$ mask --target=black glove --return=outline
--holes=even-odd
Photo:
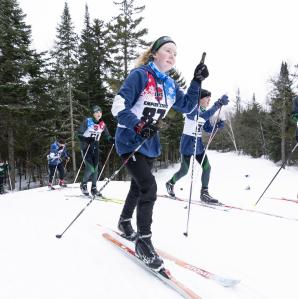
[[[158,125],[157,124],[152,122],[148,124],[143,121],[140,121],[135,127],[135,132],[144,138],[150,139],[151,138],[156,134],[159,129]]]
[[[197,81],[199,83],[205,79],[209,76],[209,72],[207,66],[203,63],[199,63],[196,68],[194,72],[194,76],[193,80]]]
[[[224,95],[213,104],[218,105],[216,106],[220,107],[224,105],[228,105],[229,101],[228,96],[226,95]]]
[[[223,129],[224,127],[224,121],[223,120],[219,120],[216,125],[216,128],[219,129]]]
[[[85,137],[85,139],[86,143],[91,145],[92,144],[95,142],[95,138],[91,137]]]

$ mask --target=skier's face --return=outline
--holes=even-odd
[[[102,112],[100,111],[96,111],[98,112],[94,112],[93,115],[94,118],[97,122],[102,116]]]
[[[209,105],[211,97],[209,96],[205,97],[200,100],[200,106],[203,108],[207,108]]]
[[[153,56],[154,58],[154,62],[158,68],[161,72],[166,72],[173,68],[176,62],[176,58],[177,52],[176,45],[173,43],[167,43],[158,49],[158,50]]]

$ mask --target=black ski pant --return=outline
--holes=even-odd
[[[98,176],[99,160],[99,152],[98,148],[94,147],[91,145],[87,153],[87,155],[86,152],[87,149],[83,150],[82,153],[82,157],[84,157],[85,153],[86,155],[85,158],[84,162],[85,166],[84,174],[82,184],[87,184],[88,181],[91,176],[92,186],[92,187],[96,187],[97,183]]]
[[[196,156],[196,159],[198,163],[202,166],[202,173],[201,178],[202,188],[208,188],[210,177],[211,167],[209,163],[207,155],[205,155],[203,163],[202,164],[203,155],[204,157],[204,152]],[[174,184],[181,178],[186,175],[189,169],[190,162],[191,156],[189,156],[181,155],[181,162],[180,169],[173,176],[170,181],[173,185]]]
[[[128,171],[131,176],[131,183],[129,192],[127,196],[121,215],[122,218],[127,219],[132,218],[133,212],[137,206],[136,214],[137,220],[137,230],[140,235],[146,235],[151,234],[151,228],[153,211],[153,207],[156,200],[157,187],[155,179],[151,172],[154,162],[154,158],[150,158],[143,155],[139,153],[137,153],[127,162],[126,167]],[[131,154],[127,154],[122,156],[123,162]]]
[[[57,172],[59,173],[59,179],[62,180],[64,179],[65,173],[63,163],[59,163],[57,166],[57,171],[56,168],[56,165],[49,165],[49,183],[52,183],[53,178],[55,171],[55,169],[56,171],[55,177],[57,177]]]

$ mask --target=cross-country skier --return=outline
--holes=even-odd
[[[6,161],[6,163],[2,160],[0,160],[0,194],[4,194],[4,178],[7,177],[8,168],[8,164]]]
[[[65,174],[65,172],[63,162],[65,161],[69,161],[70,158],[69,158],[66,147],[65,140],[61,138],[58,138],[50,147],[50,152],[47,156],[49,169],[49,181],[48,185],[49,189],[53,189],[53,178],[54,174],[57,175],[57,171],[59,174],[59,185],[62,187],[67,187],[67,186],[64,180]]]
[[[98,105],[92,106],[92,116],[85,119],[81,125],[78,131],[78,137],[80,142],[82,157],[86,156],[84,160],[85,168],[83,179],[80,186],[81,190],[84,195],[89,196],[89,193],[87,187],[87,183],[90,177],[92,182],[91,191],[92,196],[101,196],[97,189],[96,185],[98,177],[99,153],[99,145],[100,137],[103,132],[106,140],[110,143],[114,143],[114,138],[110,134],[106,125],[102,119],[101,121],[102,113],[102,109]]]
[[[209,120],[222,105],[227,105],[229,101],[228,97],[225,95],[218,99],[210,109],[206,110],[210,102],[211,94],[208,90],[202,89],[201,92],[201,99],[198,106],[197,106],[188,114],[186,114],[185,119],[183,133],[180,142],[181,164],[180,168],[166,184],[167,191],[170,196],[175,197],[174,188],[175,183],[181,178],[186,175],[189,169],[190,161],[194,153],[194,148],[196,125],[196,119],[198,113],[199,131],[197,136],[196,155],[196,160],[200,163],[202,168],[201,183],[201,195],[200,197],[201,201],[208,203],[218,203],[218,200],[214,198],[209,194],[208,189],[211,167],[209,163],[207,155],[205,155],[205,148],[202,141],[202,130],[211,133],[213,129],[213,126]],[[219,119],[215,127],[220,129],[224,127],[224,121]],[[202,162],[203,157],[204,157],[204,161]]]
[[[131,240],[136,239],[135,247],[138,257],[151,268],[157,271],[163,267],[163,262],[156,252],[151,241],[151,228],[153,209],[156,198],[157,187],[155,179],[151,172],[155,158],[160,155],[160,146],[158,122],[165,117],[171,107],[183,113],[189,113],[197,103],[201,83],[209,74],[205,64],[201,63],[196,67],[193,79],[185,95],[178,85],[167,73],[175,64],[177,51],[175,42],[169,36],[162,36],[156,40],[138,60],[136,67],[128,76],[114,99],[112,110],[113,115],[117,117],[118,123],[116,134],[116,150],[124,162],[146,138],[146,141],[125,165],[131,176],[131,185],[118,224],[118,229],[123,232],[123,236]],[[137,206],[137,235],[131,224],[131,218]]]

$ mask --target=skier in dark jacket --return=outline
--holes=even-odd
[[[8,165],[7,161],[6,163],[2,160],[0,160],[0,194],[4,194],[4,180],[7,176],[8,169]]]
[[[214,198],[209,194],[208,190],[211,168],[207,155],[205,153],[205,148],[202,139],[202,130],[210,134],[213,130],[213,126],[210,121],[210,119],[219,108],[223,105],[227,105],[229,101],[227,96],[224,95],[218,100],[214,104],[210,109],[206,110],[209,104],[212,93],[207,90],[201,89],[201,99],[199,103],[191,113],[186,114],[183,132],[180,143],[181,163],[180,168],[166,184],[167,191],[170,196],[175,197],[174,188],[175,183],[181,178],[186,175],[189,169],[190,161],[194,153],[194,148],[196,124],[197,113],[198,115],[199,131],[197,137],[196,153],[195,157],[197,161],[201,165],[202,169],[201,181],[202,185],[201,190],[201,201],[208,203],[218,203],[218,200]],[[220,120],[214,125],[218,128],[224,128],[224,120]]]
[[[195,68],[194,77],[185,95],[178,85],[167,73],[174,66],[176,59],[176,44],[170,37],[164,36],[156,40],[153,44],[144,54],[139,57],[137,65],[131,72],[124,82],[113,102],[112,111],[118,122],[116,133],[116,150],[124,162],[145,139],[146,141],[125,165],[132,178],[129,192],[118,223],[118,229],[122,232],[123,236],[131,240],[136,240],[135,247],[138,257],[151,268],[157,271],[163,267],[163,262],[156,252],[151,241],[151,228],[153,209],[156,198],[157,187],[155,179],[151,172],[155,158],[160,155],[160,143],[158,129],[159,121],[166,116],[171,107],[180,112],[187,113],[191,111],[197,103],[198,96],[201,83],[209,74],[206,65],[201,63]],[[137,235],[131,224],[131,218],[137,206]]]
[[[65,172],[63,162],[65,161],[69,161],[69,157],[67,151],[65,141],[64,139],[60,138],[52,144],[51,143],[50,152],[48,156],[47,155],[49,170],[49,181],[48,185],[49,189],[54,189],[53,185],[52,187],[54,174],[56,175],[56,172],[60,173],[59,174],[59,179],[58,184],[62,187],[67,187],[67,186],[64,180],[65,174]]]
[[[90,177],[92,182],[91,189],[91,194],[94,196],[101,196],[97,189],[96,185],[98,177],[99,151],[99,145],[100,137],[103,132],[106,140],[110,143],[114,143],[114,138],[110,134],[106,125],[102,119],[101,121],[102,113],[101,109],[98,105],[92,106],[92,111],[93,117],[86,118],[81,125],[78,132],[78,137],[80,142],[82,157],[86,156],[84,160],[85,168],[83,179],[80,186],[81,190],[84,195],[89,196],[89,193],[87,187],[87,183]]]

